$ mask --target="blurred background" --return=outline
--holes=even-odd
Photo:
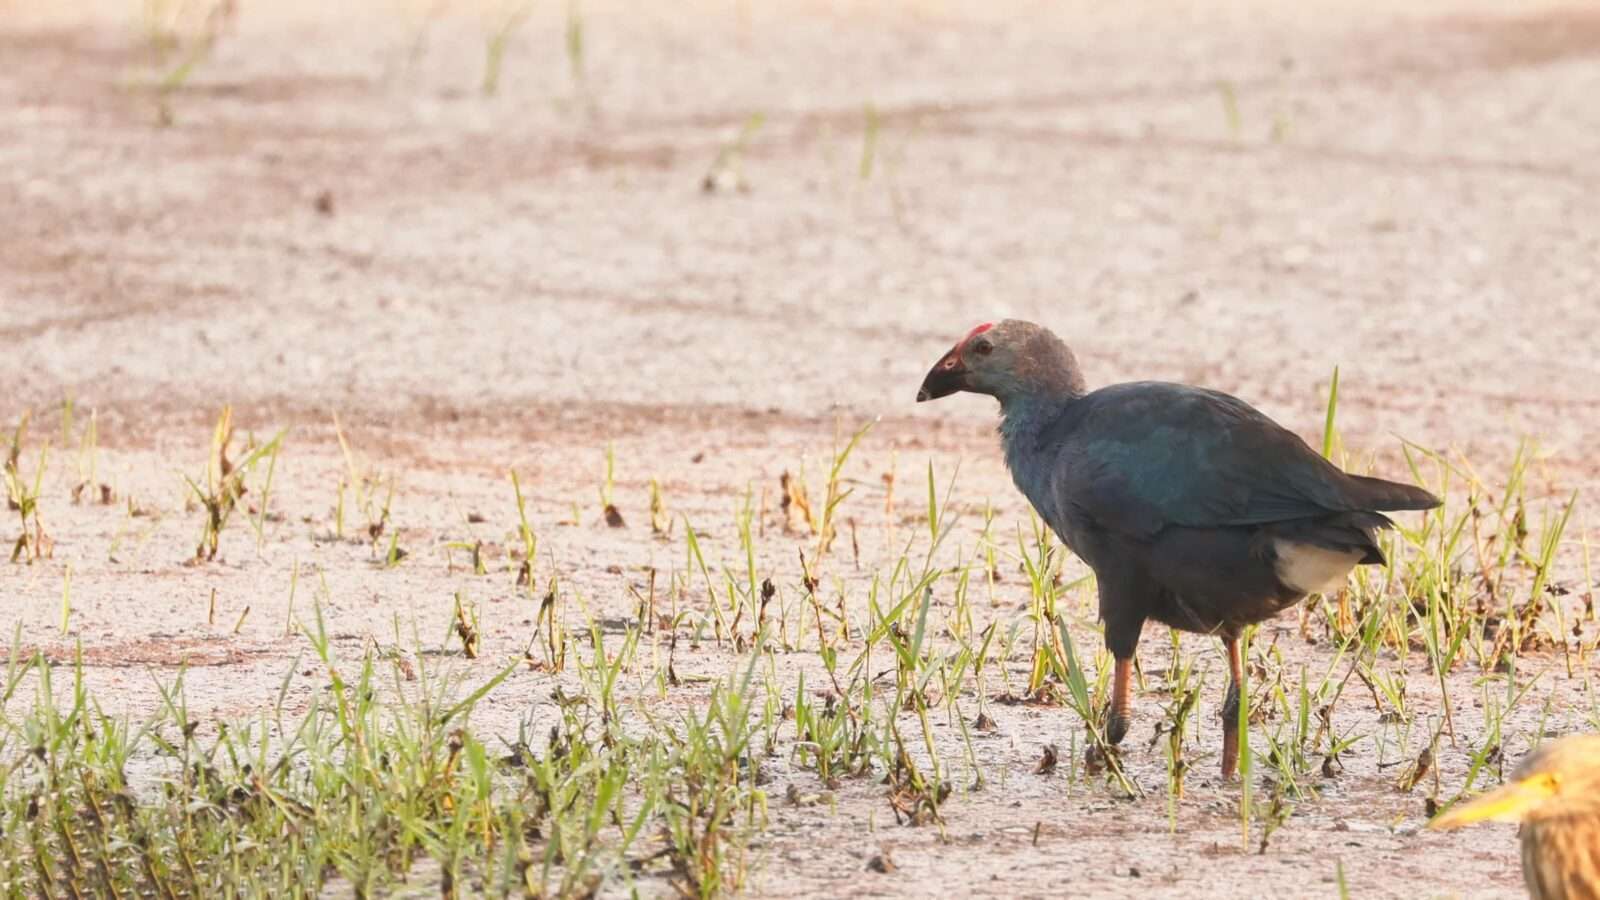
[[[290,421],[348,414],[501,417],[584,407],[601,426],[700,408],[798,417],[989,418],[987,404],[916,410],[910,402],[925,368],[973,323],[1009,315],[1047,323],[1076,347],[1092,384],[1140,377],[1193,381],[1236,392],[1305,430],[1317,423],[1331,370],[1341,365],[1352,433],[1505,449],[1525,433],[1571,451],[1600,439],[1595,273],[1600,254],[1600,15],[1589,9],[1468,1],[1275,3],[775,2],[250,2],[246,0],[0,1],[0,324],[8,414],[73,394],[116,423],[209,420],[219,398]]]

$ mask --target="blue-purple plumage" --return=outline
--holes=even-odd
[[[1007,460],[1020,488],[1062,534],[1094,526],[1132,538],[1149,539],[1170,527],[1221,528],[1268,525],[1326,517],[1332,514],[1430,508],[1438,503],[1430,493],[1410,486],[1350,476],[1323,458],[1298,437],[1239,399],[1214,391],[1161,381],[1113,385],[1060,403],[1053,417],[1007,442]]]
[[[1270,617],[1309,594],[1340,584],[1351,566],[1384,562],[1376,532],[1391,525],[1384,511],[1431,509],[1439,500],[1421,488],[1344,473],[1289,431],[1243,401],[1216,391],[1165,382],[1134,382],[1086,392],[1072,352],[1050,332],[1030,323],[1008,320],[964,337],[930,372],[919,394],[919,401],[963,391],[991,394],[1002,404],[1001,432],[1006,462],[1017,486],[1047,523],[1096,573],[1107,644],[1119,661],[1117,683],[1125,703],[1127,669],[1145,620],[1153,619],[1183,630],[1218,634],[1228,645],[1237,681],[1237,636],[1244,626]],[[1224,772],[1233,765],[1225,744]]]

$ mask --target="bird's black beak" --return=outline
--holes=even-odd
[[[970,372],[954,348],[932,368],[922,383],[917,396],[917,402],[939,399],[960,391],[968,390],[967,377]]]

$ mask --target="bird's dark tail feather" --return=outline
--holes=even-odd
[[[1273,524],[1262,530],[1261,537],[1269,545],[1275,538],[1307,544],[1338,552],[1356,551],[1362,554],[1361,564],[1384,564],[1386,560],[1377,538],[1377,532],[1394,526],[1392,522],[1381,513],[1366,511],[1351,511]]]
[[[1430,492],[1419,487],[1365,476],[1349,475],[1350,479],[1356,489],[1354,499],[1362,509],[1380,511],[1421,510],[1431,509],[1441,505],[1440,499]]]

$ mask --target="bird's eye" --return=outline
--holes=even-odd
[[[974,342],[973,351],[979,355],[987,355],[993,351],[993,345],[989,340],[981,338]]]

